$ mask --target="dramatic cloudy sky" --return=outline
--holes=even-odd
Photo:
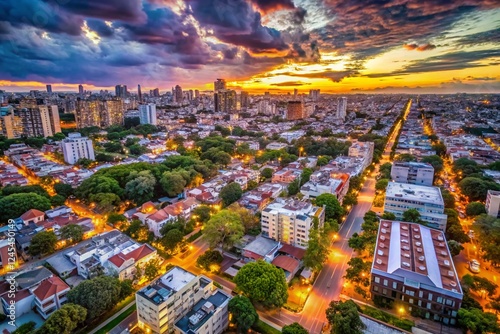
[[[178,83],[184,88],[211,89],[215,78],[226,78],[232,87],[253,92],[320,89],[325,92],[434,92],[439,93],[462,92],[500,92],[500,2],[495,0],[215,0],[0,0],[0,89],[19,91],[42,88],[49,82],[55,90],[75,90],[79,83],[91,90],[126,83],[133,91],[138,83],[147,89],[158,87],[163,91]]]

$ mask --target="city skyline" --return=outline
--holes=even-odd
[[[300,94],[318,88],[323,93],[500,93],[500,4],[491,0],[435,3],[414,1],[373,1],[363,2],[328,0],[237,0],[231,1],[221,0],[149,1],[135,0],[102,2],[74,0],[62,3],[27,0],[19,1],[8,0],[0,5],[0,89],[19,92],[35,89],[43,90],[50,84],[53,91],[77,91],[80,84],[87,90],[113,89],[117,84],[133,87],[140,85],[144,92],[158,87],[163,93],[178,85],[185,89],[213,90],[214,78],[226,78],[228,89],[243,90],[253,93],[292,93],[296,88]]]

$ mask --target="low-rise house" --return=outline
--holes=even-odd
[[[117,275],[120,280],[128,279],[133,280],[137,266],[142,267],[149,261],[157,256],[157,250],[147,244],[141,245],[134,245],[109,258],[109,259],[106,263],[107,268],[112,275]]]
[[[186,199],[167,206],[165,208],[161,209],[146,217],[144,222],[148,227],[150,231],[154,233],[156,237],[161,237],[161,228],[168,223],[174,222],[179,218],[189,219],[191,212],[200,204],[197,200],[191,197],[189,197]]]
[[[24,224],[27,225],[30,223],[36,223],[44,220],[45,217],[45,213],[39,210],[35,209],[31,209],[26,212],[22,215],[20,217]]]
[[[37,312],[46,320],[52,313],[61,308],[61,307],[67,300],[66,294],[69,292],[70,288],[64,281],[59,278],[60,277],[55,276],[48,279],[42,282],[33,292],[35,297],[34,302]]]

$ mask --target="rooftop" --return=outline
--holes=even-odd
[[[432,165],[428,163],[411,161],[412,162],[399,161],[395,161],[393,166],[402,167],[423,168],[427,168],[434,169]]]
[[[255,254],[260,256],[262,258],[264,257],[274,250],[279,246],[279,242],[276,241],[272,239],[266,238],[262,236],[258,236],[255,240],[246,245],[243,250],[249,252],[251,252]]]
[[[400,277],[408,285],[412,284],[416,286],[425,285],[431,288],[437,288],[446,290],[457,295],[462,295],[460,284],[443,232],[423,226],[419,224],[395,221],[382,220],[379,227],[373,265],[372,272],[380,272]]]
[[[436,187],[425,186],[403,183],[393,182],[389,182],[386,191],[386,198],[391,197],[398,197],[403,198],[406,200],[412,200],[422,202],[426,202],[435,204],[439,204],[443,205],[443,201],[440,189]]]

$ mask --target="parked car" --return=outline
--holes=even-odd
[[[475,273],[479,273],[480,271],[480,266],[479,262],[475,259],[472,259],[469,263],[469,268],[471,272]]]

